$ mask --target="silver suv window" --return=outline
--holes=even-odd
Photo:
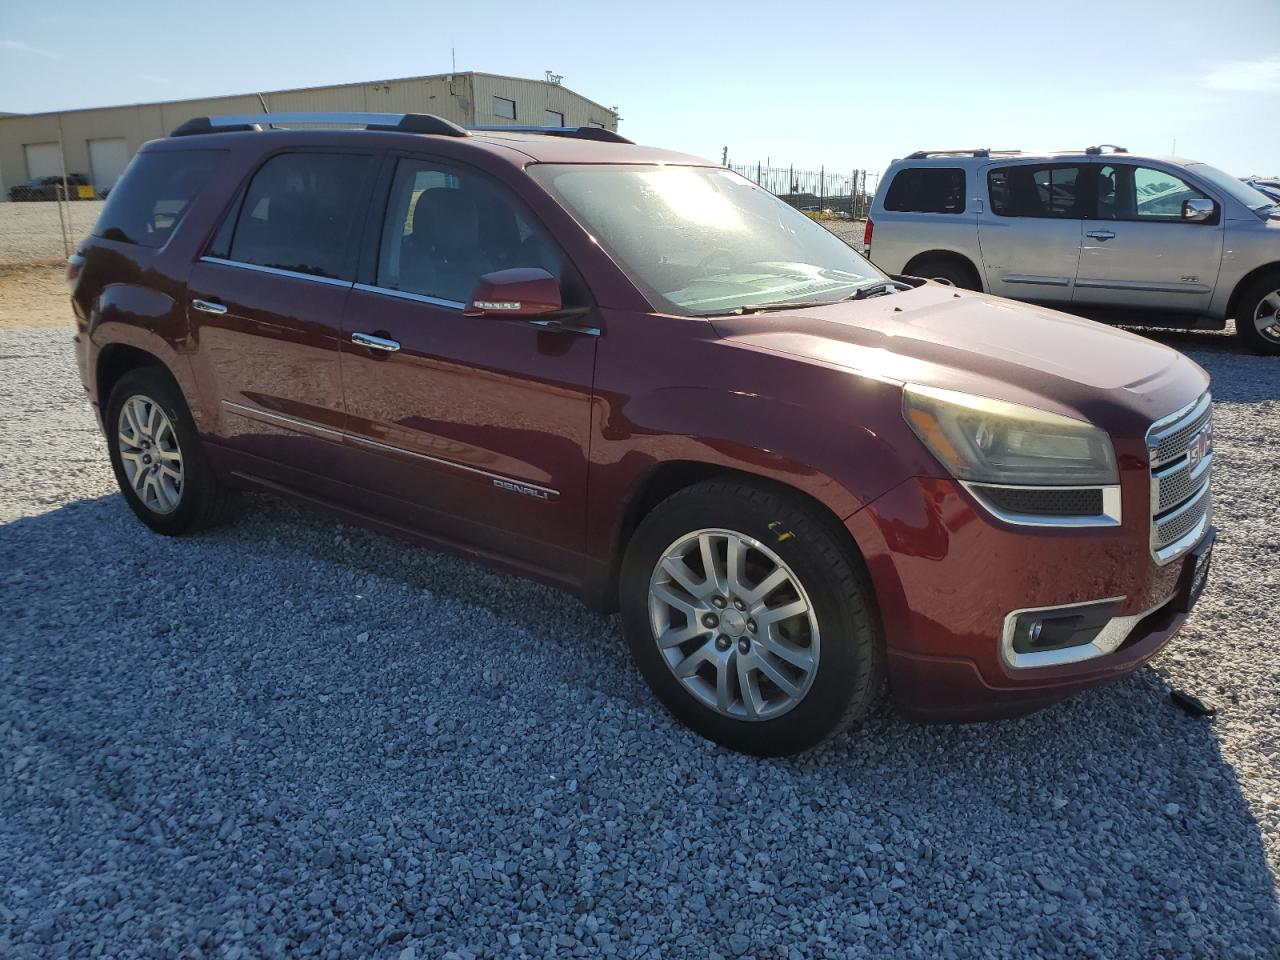
[[[887,211],[904,212],[957,214],[965,212],[965,171],[959,168],[918,167],[901,169],[895,176],[888,189],[884,206]]]
[[[1004,217],[1020,217],[1082,219],[1083,186],[1082,167],[1077,164],[1043,164],[1039,165],[1017,165],[992,169],[987,175],[992,214]]]
[[[1182,202],[1189,199],[1208,199],[1203,193],[1175,175],[1159,169],[1128,164],[1109,165],[1099,167],[1096,179],[1096,218],[1110,220],[1163,221],[1182,222]]]

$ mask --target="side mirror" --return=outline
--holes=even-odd
[[[1202,222],[1211,219],[1215,212],[1215,205],[1212,200],[1200,198],[1183,200],[1181,208],[1181,215],[1184,220],[1192,222]]]
[[[513,268],[482,275],[469,301],[463,312],[464,316],[521,318],[542,316],[561,312],[563,307],[558,280],[543,268]]]

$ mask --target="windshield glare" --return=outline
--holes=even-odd
[[[830,232],[756,185],[723,168],[661,165],[587,165],[541,164],[529,167],[530,174],[574,215],[614,260],[660,309],[687,315],[708,315],[748,307],[780,305],[795,301],[835,301],[851,295],[860,288],[884,280],[886,276]]]
[[[1271,207],[1274,203],[1266,195],[1225,172],[1207,164],[1196,162],[1187,165],[1187,169],[1224,192],[1229,194],[1253,211]]]

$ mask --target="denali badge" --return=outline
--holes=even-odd
[[[529,485],[501,479],[493,479],[493,486],[508,491],[522,494],[544,500],[551,500],[556,495],[552,491]]]
[[[1190,439],[1187,454],[1189,472],[1194,472],[1199,465],[1212,451],[1212,424],[1207,424]]]

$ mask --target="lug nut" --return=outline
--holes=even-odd
[[[750,641],[744,638],[739,640],[738,647],[740,653],[745,654],[749,652],[751,646]]]
[[[734,597],[733,604],[736,609],[740,611],[744,611],[746,609],[746,605],[742,599]]]
[[[726,602],[724,598],[719,596],[712,597],[712,605],[718,608],[723,608],[726,606]]]
[[[718,650],[723,651],[728,650],[731,644],[729,638],[723,635],[718,635],[716,639],[715,643]]]
[[[717,626],[719,622],[718,617],[713,614],[709,613],[704,615],[702,619],[703,625],[709,628],[713,628]]]
[[[754,633],[757,631],[757,624],[753,619],[749,619],[746,624],[746,627],[749,632]]]

